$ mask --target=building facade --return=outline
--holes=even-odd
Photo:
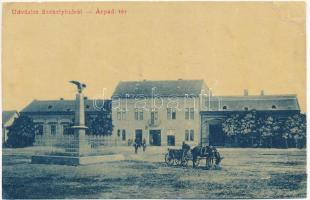
[[[263,91],[258,95],[249,95],[247,90],[242,96],[212,96],[212,94],[203,80],[180,80],[158,81],[123,81],[118,84],[112,96],[112,100],[85,100],[85,108],[86,116],[96,116],[103,113],[109,115],[107,123],[113,123],[113,128],[112,139],[117,144],[127,145],[136,139],[140,141],[145,140],[147,145],[160,146],[164,145],[171,146],[180,146],[184,141],[192,146],[200,144],[204,145],[208,144],[218,146],[223,146],[226,144],[225,135],[222,130],[222,124],[228,116],[234,113],[245,113],[254,110],[259,113],[263,113],[284,119],[291,115],[300,113],[300,109],[296,95],[265,95]],[[75,100],[65,100],[61,99],[52,101],[44,101],[34,100],[19,113],[31,117],[37,126],[37,131],[36,135],[45,136],[55,136],[69,133],[74,121],[75,104]]]
[[[145,139],[147,144],[157,146],[166,145],[170,146],[181,145],[183,141],[193,145],[200,142],[200,113],[202,110],[203,100],[207,87],[203,80],[177,80],[173,81],[142,81],[120,82],[113,93],[112,100],[112,117],[114,128],[113,133],[119,141],[125,144],[129,140],[134,141],[136,138],[141,141]]]
[[[247,91],[245,91],[243,96],[211,96],[206,103],[205,109],[201,111],[201,144],[207,144],[217,146],[223,146],[227,144],[225,135],[222,130],[222,124],[225,119],[232,114],[240,114],[245,113],[251,111],[255,111],[259,115],[267,115],[276,117],[281,120],[285,120],[289,116],[300,113],[300,109],[296,95],[265,95],[263,90],[260,95],[249,95]]]
[[[291,115],[300,113],[300,109],[296,95],[265,95],[263,90],[260,95],[249,95],[246,89],[243,96],[212,96],[212,92],[208,88],[203,80],[172,80],[170,81],[136,81],[120,82],[113,93],[112,100],[112,116],[114,128],[113,134],[117,140],[125,144],[129,140],[141,140],[145,139],[148,145],[153,145],[158,146],[162,145],[175,146],[180,146],[184,141],[192,146],[200,144],[205,145],[225,146],[225,136],[222,130],[222,124],[225,119],[233,113],[244,113],[254,110],[261,114],[264,113],[284,119]]]
[[[70,127],[74,124],[75,108],[75,100],[65,100],[62,99],[58,100],[34,100],[20,112],[21,115],[25,115],[32,118],[37,128],[36,135],[49,137],[50,136],[54,136],[66,134],[70,133]],[[95,117],[101,113],[105,113],[107,115],[111,115],[111,100],[95,100],[85,99],[85,112],[86,116],[91,116]]]

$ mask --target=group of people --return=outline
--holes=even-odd
[[[133,145],[136,155],[138,152],[138,150],[141,146],[143,150],[144,153],[146,149],[146,140],[144,137],[142,141],[140,139],[136,138],[135,139],[133,143],[132,142],[130,138],[128,141],[128,146],[129,146]]]

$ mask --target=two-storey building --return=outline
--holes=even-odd
[[[128,140],[133,140],[136,138],[141,141],[145,139],[147,144],[156,146],[165,145],[180,145],[184,141],[190,144],[195,144],[199,143],[200,137],[200,114],[203,99],[206,92],[207,88],[203,80],[180,80],[158,81],[123,81],[119,83],[114,92],[112,98],[112,117],[114,128],[114,135],[125,144]]]

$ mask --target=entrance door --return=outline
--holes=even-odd
[[[135,139],[136,137],[138,141],[141,142],[142,142],[142,130],[140,129],[136,129],[135,132]]]
[[[156,146],[160,146],[161,144],[161,131],[159,130],[150,130],[150,138],[149,136],[150,140],[150,145]]]
[[[225,144],[225,136],[222,130],[221,124],[210,124],[209,127],[209,141],[210,145],[217,146],[224,146]]]

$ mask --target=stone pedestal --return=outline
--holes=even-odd
[[[81,156],[86,155],[90,153],[90,144],[89,146],[85,133],[86,135],[86,131],[87,127],[85,125],[85,114],[84,99],[84,95],[81,93],[77,93],[79,94],[76,94],[75,120],[75,124],[72,128],[74,129],[74,138],[77,142],[76,145],[76,151],[75,153],[79,156]]]

